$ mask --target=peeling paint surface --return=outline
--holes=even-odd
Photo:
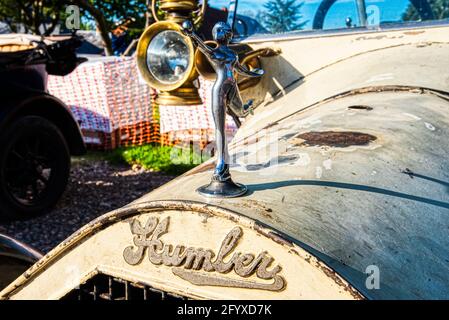
[[[330,266],[369,298],[385,299],[394,298],[449,298],[447,287],[449,280],[449,244],[447,233],[449,226],[449,156],[449,102],[444,98],[415,91],[405,92],[367,92],[335,99],[297,113],[260,132],[249,136],[254,143],[263,137],[272,144],[280,143],[278,158],[283,159],[272,166],[268,163],[251,171],[234,168],[233,179],[248,186],[249,192],[245,197],[228,200],[206,200],[211,204],[235,210],[286,234]],[[303,129],[301,119],[320,119],[313,127],[314,132],[342,131],[362,133],[377,137],[366,145],[345,147],[333,146],[312,146],[299,143],[294,137],[309,132],[311,127]],[[193,191],[211,178],[208,172],[195,175],[195,179],[179,178],[136,202],[141,203],[157,199],[189,199],[205,201]],[[367,290],[365,269],[372,264],[378,266],[381,273],[381,290]],[[231,147],[231,154],[251,153],[262,149],[236,142]],[[350,105],[369,105],[373,110],[347,110]],[[340,115],[355,111],[353,116],[342,119]],[[434,131],[426,127],[426,122],[439,129]],[[407,167],[413,174],[413,178],[403,172]],[[264,203],[262,208],[255,203]],[[251,166],[249,159],[245,166]],[[271,135],[277,139],[268,139]],[[180,193],[175,190],[188,191]]]

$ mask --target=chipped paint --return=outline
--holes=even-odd
[[[355,39],[357,41],[375,40],[395,39],[400,39],[404,37],[401,35],[393,35],[383,34],[385,35],[367,36],[362,36]]]
[[[435,131],[436,129],[433,125],[427,122],[425,122],[425,124],[426,128],[430,130],[431,131]]]
[[[332,160],[330,159],[326,159],[328,160],[324,160],[323,163],[323,167],[327,170],[331,170],[332,168]]]
[[[430,46],[431,46],[435,43],[431,42],[424,42],[416,44],[416,47],[419,48],[424,48]]]
[[[317,179],[321,179],[323,172],[323,171],[322,167],[318,166],[317,168],[316,166],[315,175]]]
[[[336,283],[342,284],[341,282],[342,280],[334,271],[322,263],[318,261],[316,261],[316,266],[320,268],[324,272],[325,272],[328,277],[333,279]],[[349,286],[342,286],[345,290],[346,291],[350,293],[356,300],[362,300],[363,298],[360,293]]]
[[[299,153],[298,156],[299,157],[297,161],[293,164],[291,165],[297,165],[303,167],[307,166],[311,163],[311,159],[309,154],[307,153]]]
[[[274,209],[272,209],[266,205],[264,205],[263,201],[259,201],[248,199],[242,199],[243,201],[238,205],[245,207],[253,209],[251,210],[255,210],[258,212],[262,215],[272,220],[274,219],[273,210]]]

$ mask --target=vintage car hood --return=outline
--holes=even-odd
[[[210,161],[142,198],[137,203],[168,199],[197,201],[232,210],[262,223],[290,237],[295,242],[324,261],[369,298],[448,298],[449,268],[449,241],[447,232],[449,225],[449,169],[448,165],[449,135],[448,97],[438,96],[431,92],[385,92],[358,94],[332,100],[294,115],[234,146],[232,155],[238,159],[232,173],[235,180],[247,185],[250,193],[243,198],[220,200],[204,199],[194,191],[210,179],[212,167]],[[367,290],[365,286],[367,268],[373,265],[380,269],[381,282],[379,290]],[[271,158],[267,150],[279,150],[279,155]]]
[[[229,209],[261,222],[286,235],[327,263],[366,296],[372,298],[449,298],[449,239],[447,235],[449,224],[449,165],[447,161],[449,153],[449,73],[440,67],[449,64],[449,45],[445,43],[399,45],[358,55],[327,67],[313,73],[259,109],[254,117],[245,123],[231,144],[231,156],[236,162],[233,167],[234,180],[246,184],[250,193],[243,198],[220,200],[205,199],[194,191],[210,179],[212,162],[204,164],[137,201],[136,203],[168,199],[197,201]],[[365,285],[367,277],[366,271],[373,265],[379,267],[381,283],[379,290],[368,290]]]

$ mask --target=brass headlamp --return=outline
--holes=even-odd
[[[199,51],[195,51],[192,41],[181,33],[181,23],[189,19],[196,25],[203,19],[208,0],[203,0],[203,5],[199,5],[197,0],[153,0],[151,9],[157,22],[146,29],[139,40],[137,48],[137,64],[142,75],[149,85],[159,91],[156,102],[161,105],[197,105],[203,103],[194,82],[200,75],[209,80],[215,80],[215,73],[206,57]],[[259,57],[267,57],[276,55],[280,52],[269,48],[260,49],[254,51],[247,45],[231,45],[232,49],[239,54],[240,63],[250,70],[261,67]],[[260,78],[239,79],[239,89],[244,90],[256,85],[260,80]],[[164,21],[161,21],[158,12],[162,12]],[[208,41],[208,45],[213,45],[213,41]]]
[[[183,36],[179,24],[186,20],[192,19],[195,25],[202,21],[207,5],[207,0],[203,0],[203,4],[199,6],[199,0],[152,0],[151,9],[156,22],[146,29],[139,40],[137,51],[137,61],[138,67],[143,77],[151,87],[158,89],[159,93],[156,102],[161,105],[197,105],[203,103],[193,82],[198,76],[194,63],[194,48],[191,40]]]
[[[190,39],[182,35],[181,28],[177,23],[166,21],[161,21],[153,24],[145,30],[139,41],[137,48],[137,65],[143,77],[150,86],[160,91],[157,102],[163,105],[188,105],[201,104],[201,100],[199,96],[196,88],[193,84],[193,80],[197,79],[197,73],[194,64],[194,47]]]

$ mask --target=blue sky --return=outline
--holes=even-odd
[[[409,0],[366,0],[368,14],[377,8],[380,15],[380,21],[399,21],[403,12],[405,11],[409,4]],[[356,6],[354,0],[339,0],[331,9],[325,21],[325,28],[330,28],[341,27],[347,17],[351,16],[355,24],[359,23],[356,20]],[[301,9],[301,13],[305,20],[309,20],[307,26],[306,24],[305,29],[310,29],[314,15],[319,5],[323,1],[319,0],[296,0],[299,2],[305,2]],[[238,12],[256,12],[264,9],[263,6],[268,0],[239,0]],[[209,0],[210,5],[217,8],[227,7],[229,2],[228,0]]]

